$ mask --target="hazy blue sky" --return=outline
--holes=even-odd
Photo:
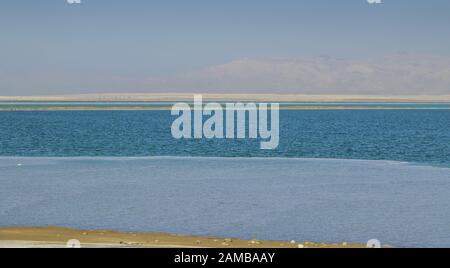
[[[208,0],[82,0],[82,4],[69,4],[64,0],[0,0],[0,95],[49,94],[120,91],[159,91],[147,81],[159,77],[172,76],[230,62],[236,59],[249,58],[280,58],[291,59],[320,56],[327,56],[349,59],[376,57],[405,51],[414,53],[450,56],[450,0],[383,0],[383,4],[369,5],[366,0],[227,0],[220,1]]]

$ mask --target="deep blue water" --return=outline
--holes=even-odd
[[[235,157],[277,157],[394,160],[435,165],[450,166],[450,110],[302,110],[298,111],[280,111],[280,143],[278,149],[271,151],[259,150],[260,141],[247,139],[243,140],[227,140],[223,139],[207,140],[177,140],[171,137],[170,127],[175,117],[171,116],[169,111],[28,111],[0,112],[0,156],[212,156]]]

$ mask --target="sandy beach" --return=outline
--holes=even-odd
[[[79,230],[56,227],[44,227],[42,228],[0,228],[0,248],[62,248],[67,247],[67,242],[72,239],[80,240],[81,247],[94,248],[169,248],[364,248],[366,245],[358,244],[348,244],[344,242],[331,244],[309,242],[283,241],[243,240],[231,238],[208,237],[154,233],[124,233],[106,230]]]

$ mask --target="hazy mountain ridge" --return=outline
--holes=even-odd
[[[195,92],[206,94],[269,94],[322,95],[450,95],[450,57],[404,53],[366,59],[343,59],[328,57],[311,57],[294,59],[270,58],[249,58],[237,59],[227,63],[207,67],[198,70],[162,77],[153,77],[143,74],[142,76],[92,75],[84,76],[78,73],[54,72],[45,69],[38,72],[21,76],[15,76],[5,71],[0,71],[0,95],[22,95],[28,86],[23,86],[30,81],[34,81],[33,87],[41,93],[36,95],[66,95],[108,93],[120,93],[129,94],[133,93],[148,94],[169,92],[186,94]],[[11,90],[17,86],[18,90]]]
[[[268,93],[311,94],[416,94],[424,95],[450,94],[450,58],[412,54],[396,54],[378,58],[363,60],[356,60],[338,59],[327,57],[317,57],[298,59],[240,59],[224,64],[205,68],[201,70],[178,75],[164,79],[151,79],[149,88],[158,88],[181,91]]]

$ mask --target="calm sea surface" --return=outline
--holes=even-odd
[[[280,146],[274,151],[259,150],[260,140],[176,140],[171,137],[170,127],[174,119],[168,111],[5,111],[0,113],[0,226],[41,226],[52,225],[91,229],[113,229],[123,231],[144,231],[266,239],[329,242],[364,242],[374,238],[395,246],[450,246],[450,110],[437,107],[414,110],[280,110]]]
[[[450,169],[413,165],[387,161],[266,158],[218,158],[166,157],[123,158],[119,157],[69,158],[2,158],[0,162],[0,226],[62,226],[85,229],[111,229],[125,231],[163,232],[214,236],[263,239],[329,242],[353,242],[364,243],[373,238],[394,246],[441,247],[450,247],[449,227],[450,223]]]
[[[260,150],[260,140],[227,140],[223,139],[207,140],[177,140],[171,137],[170,127],[175,117],[171,116],[169,111],[30,111],[0,112],[0,156],[211,156],[234,157],[276,157],[384,160],[393,160],[442,166],[450,166],[450,110],[319,110],[287,111],[280,111],[280,143],[278,149],[271,151]]]

